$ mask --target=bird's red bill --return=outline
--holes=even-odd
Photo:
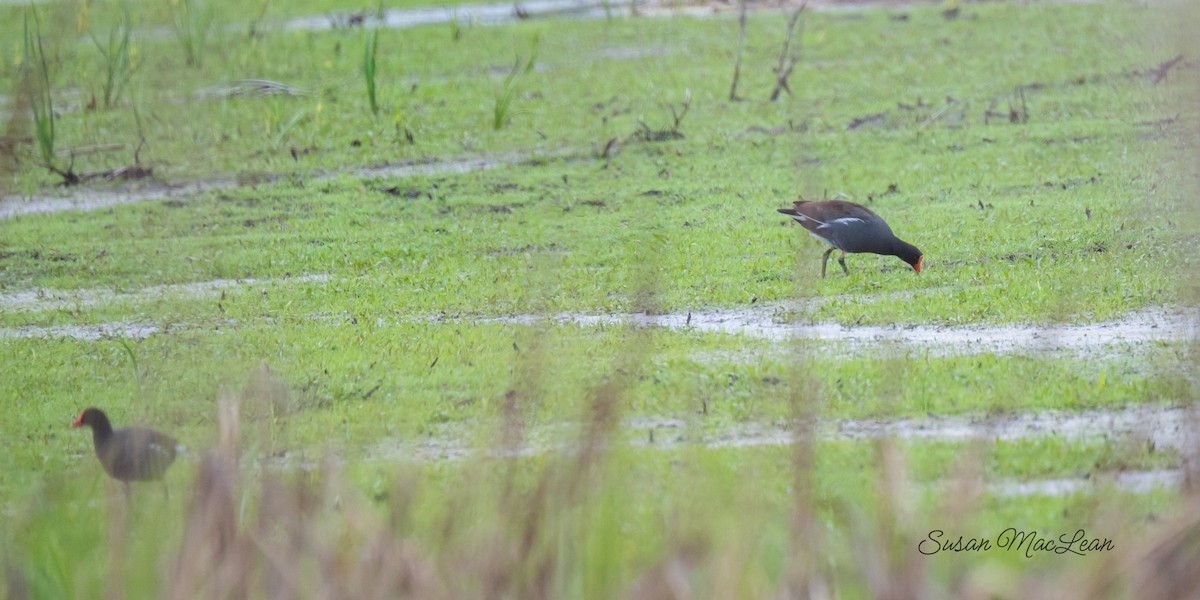
[[[914,268],[917,273],[920,273],[923,267],[923,256],[921,256],[918,260],[916,266],[915,264]]]
[[[71,424],[71,428],[76,428],[82,425],[83,413],[81,412],[77,417]]]

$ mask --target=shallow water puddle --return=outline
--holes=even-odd
[[[1106,351],[1117,356],[1133,356],[1148,345],[1180,342],[1196,338],[1194,319],[1183,313],[1160,309],[1146,310],[1118,320],[1080,325],[965,327],[897,326],[846,326],[835,324],[791,324],[774,320],[783,304],[712,311],[655,315],[602,315],[562,314],[550,316],[524,315],[470,319],[442,316],[408,319],[450,324],[472,323],[500,323],[526,326],[542,323],[573,324],[598,327],[609,326],[660,327],[673,330],[746,335],[778,341],[805,340],[822,344],[820,351],[858,355],[866,347],[877,353],[922,351],[931,355],[1040,353],[1074,351],[1094,357]],[[62,290],[29,290],[0,294],[0,310],[39,312],[124,302],[143,302],[166,298],[182,299],[219,291],[259,286],[328,281],[329,274],[311,274],[271,280],[224,280],[151,286],[130,292],[119,292],[106,289]],[[94,338],[95,327],[122,331],[124,323],[42,328],[23,327],[0,329],[1,337],[40,336]],[[726,361],[738,358],[725,352],[713,359]],[[332,315],[314,314],[313,320],[329,320]],[[389,325],[391,319],[378,319],[379,326]],[[771,352],[797,350],[789,346]]]
[[[892,438],[906,440],[960,442],[975,440],[1014,440],[1056,436],[1081,440],[1131,440],[1139,444],[1153,444],[1155,448],[1185,450],[1192,444],[1197,416],[1186,408],[1172,405],[1144,404],[1112,409],[1098,409],[1075,412],[1044,411],[989,418],[961,416],[932,416],[920,419],[850,419],[820,420],[814,429],[823,440],[862,440]],[[675,418],[627,418],[620,423],[617,437],[630,446],[670,450],[690,446],[710,448],[734,448],[787,445],[795,441],[795,431],[785,423],[739,423],[714,431],[706,431]],[[403,460],[430,461],[463,459],[481,454],[461,441],[470,437],[465,429],[414,441],[388,441],[367,451],[367,460],[386,461]],[[579,426],[563,423],[529,430],[527,437],[545,442],[527,443],[504,453],[485,453],[497,456],[523,456],[574,451],[578,446],[565,440],[578,436]]]
[[[248,186],[233,175],[220,175],[205,179],[186,182],[141,182],[124,186],[111,190],[96,190],[80,187],[58,196],[37,195],[32,197],[12,196],[0,198],[0,221],[20,215],[59,212],[71,210],[87,211],[127,204],[184,197],[210,192]],[[502,165],[516,164],[536,156],[565,156],[571,153],[570,149],[535,154],[515,153],[443,160],[422,160],[366,166],[355,166],[307,175],[309,181],[329,181],[345,176],[359,178],[385,177],[402,179],[411,177],[463,173],[490,169]],[[277,174],[263,177],[256,183],[264,185],[287,179],[287,175]]]
[[[1094,478],[1031,479],[1027,480],[1007,479],[989,483],[986,488],[994,495],[1009,497],[1032,496],[1064,496],[1076,493],[1100,490],[1110,487],[1129,492],[1143,493],[1159,489],[1179,489],[1185,480],[1183,470],[1164,469],[1147,471],[1126,471]]]
[[[1196,435],[1200,413],[1181,406],[1147,404],[1076,412],[1046,411],[992,418],[934,417],[923,419],[845,419],[820,421],[816,428],[822,440],[858,440],[884,438],[927,441],[1016,440],[1055,436],[1081,441],[1111,439],[1119,443],[1154,444],[1156,448],[1190,452],[1197,442]],[[362,461],[379,463],[410,462],[423,463],[497,459],[573,453],[579,451],[578,441],[581,428],[578,423],[561,423],[525,430],[526,439],[538,439],[507,450],[479,449],[462,443],[473,433],[463,426],[445,426],[440,434],[411,441],[387,441],[369,449]],[[613,444],[646,449],[677,450],[688,448],[732,448],[791,445],[795,440],[794,432],[779,423],[738,424],[718,432],[693,433],[687,420],[667,417],[631,417],[620,420]],[[1183,483],[1184,474],[1180,469],[1167,469],[1100,472],[1071,477],[1031,479],[1005,478],[980,482],[989,493],[999,496],[1066,495],[1113,489],[1141,493],[1159,489],[1176,489]],[[316,455],[304,450],[296,453],[278,452],[263,460],[263,464],[277,468],[317,469],[328,463],[343,463],[335,451]],[[927,488],[944,490],[961,483],[947,479],[926,484]]]
[[[803,324],[780,321],[776,317],[793,306],[778,303],[719,310],[661,314],[595,315],[568,313],[549,316],[521,315],[484,319],[480,321],[529,325],[543,322],[580,324],[586,326],[614,326],[659,327],[673,330],[736,334],[782,341],[798,339],[842,343],[857,347],[865,345],[891,347],[898,350],[915,349],[926,350],[934,354],[1039,352],[1086,349],[1109,346],[1188,340],[1196,337],[1195,317],[1165,309],[1145,310],[1117,320],[1081,325],[1058,324],[1042,326],[1023,325],[987,326],[846,326],[834,323]]]
[[[132,322],[110,323],[92,325],[65,325],[46,327],[31,326],[11,327],[0,327],[0,338],[67,338],[85,340],[93,340],[111,337],[134,339],[143,339],[164,330],[157,325],[150,323]]]
[[[206,180],[187,183],[180,182],[166,183],[146,183],[134,186],[125,186],[112,190],[96,190],[84,188],[76,188],[67,193],[55,196],[39,195],[30,197],[12,196],[0,198],[0,221],[20,215],[59,212],[71,210],[87,211],[133,203],[160,200],[176,197],[193,195],[214,190],[228,189],[239,186],[235,177],[215,177]]]
[[[231,290],[244,287],[327,281],[329,274],[320,273],[294,276],[277,279],[259,280],[253,278],[239,279],[220,279],[198,282],[149,286],[128,292],[120,292],[103,288],[68,290],[39,289],[8,293],[0,293],[0,309],[19,311],[48,311],[109,304],[125,301],[144,301],[163,298],[185,298],[199,296],[209,292]]]
[[[385,9],[381,18],[376,18],[373,11],[349,14],[325,14],[293,18],[278,25],[281,29],[292,31],[320,31],[349,26],[380,27],[397,29],[457,22],[466,25],[500,25],[534,18],[563,17],[590,19],[631,15],[633,3],[629,0],[606,0],[602,2],[573,0],[524,0],[515,2],[467,4]]]
[[[1156,448],[1188,451],[1193,443],[1197,415],[1183,407],[1150,404],[1081,412],[1047,411],[993,418],[941,417],[890,420],[872,419],[860,420],[846,419],[822,421],[816,427],[822,440],[858,440],[884,438],[931,441],[1012,440],[1054,436],[1082,440],[1110,439],[1140,444],[1153,443]],[[690,446],[708,448],[736,448],[793,444],[794,432],[781,424],[739,424],[719,432],[694,434],[682,418],[624,418],[619,427],[620,443],[639,448],[676,450]],[[1183,482],[1183,472],[1173,469],[1126,471],[1102,475],[1044,479],[1003,479],[983,483],[989,492],[998,496],[1065,495],[1113,487],[1134,492],[1176,488]],[[419,462],[457,461],[482,458],[522,457],[578,451],[577,444],[566,442],[527,443],[506,451],[477,450],[463,444],[465,430],[458,435],[441,435],[411,442],[386,442],[371,449],[364,460],[372,462],[414,461]],[[528,432],[528,437],[549,440],[578,436],[579,427],[560,423]],[[278,464],[291,466],[314,465],[319,462],[284,456]],[[943,487],[951,483],[943,481],[930,486]]]
[[[478,3],[385,9],[379,19],[372,10],[349,13],[331,13],[298,17],[276,23],[274,27],[292,31],[320,31],[349,27],[378,27],[398,29],[430,25],[442,25],[456,22],[465,25],[499,25],[537,18],[597,19],[630,16],[664,18],[681,17],[703,18],[721,15],[732,17],[737,14],[737,3],[712,2],[687,5],[659,0],[520,0],[513,2]],[[908,0],[876,1],[866,0],[811,0],[805,10],[843,12],[879,8],[903,8],[919,3]],[[754,13],[795,11],[795,6],[763,3],[749,8]],[[1094,3],[1098,0],[1042,0],[1048,2],[1068,4]],[[235,26],[230,31],[243,32],[245,26]]]

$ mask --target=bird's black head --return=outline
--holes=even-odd
[[[906,262],[919,274],[923,267],[923,254],[918,248],[904,241],[897,239],[894,245],[893,254]]]
[[[105,413],[99,409],[94,407],[90,407],[82,411],[72,423],[71,427],[76,428],[82,426],[88,426],[96,430],[111,430],[111,425]]]

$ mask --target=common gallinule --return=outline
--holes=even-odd
[[[842,251],[837,261],[848,275],[844,259],[846,253],[871,253],[896,256],[903,260],[919,273],[922,269],[923,255],[919,249],[895,236],[883,218],[864,206],[851,202],[836,200],[821,201],[795,201],[793,207],[777,209],[781,213],[793,217],[813,236],[831,246],[824,254],[821,272],[823,278],[826,274],[826,268],[829,256],[836,249]]]
[[[129,493],[129,482],[158,480],[162,478],[166,470],[174,461],[176,453],[176,440],[170,436],[147,428],[137,427],[128,427],[113,429],[109,420],[103,411],[95,407],[84,409],[72,423],[72,427],[88,426],[92,428],[94,447],[99,462],[110,476],[124,483],[127,497]]]

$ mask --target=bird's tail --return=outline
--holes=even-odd
[[[794,217],[799,217],[803,215],[798,209],[803,205],[810,202],[806,200],[798,200],[793,202],[793,206],[792,207],[776,209],[778,212],[787,215]]]

